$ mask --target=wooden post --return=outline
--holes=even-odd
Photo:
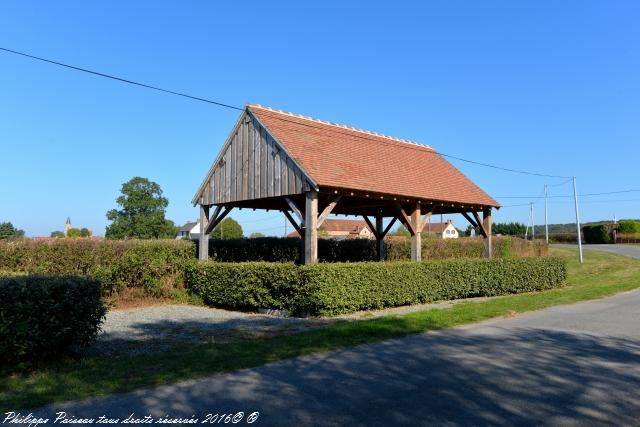
[[[486,258],[492,258],[492,219],[491,208],[483,209],[483,216],[482,227],[484,230],[486,235],[485,235],[483,240],[484,246],[484,251],[483,256]]]
[[[209,206],[205,205],[200,205],[200,224],[199,247],[199,260],[208,260],[209,236],[206,232],[209,224]]]
[[[419,226],[421,222],[421,212],[420,203],[416,203],[415,208],[411,216],[411,222],[415,231],[411,237],[411,261],[421,261],[421,230]]]
[[[317,191],[312,189],[306,192],[305,214],[304,243],[304,264],[312,264],[317,262],[317,232],[318,210],[318,195]]]
[[[384,235],[383,218],[381,214],[377,214],[376,217],[376,222],[375,226],[376,228],[375,232],[377,245],[377,253],[379,261],[384,261],[385,257],[385,251],[384,253],[385,248],[384,243]]]

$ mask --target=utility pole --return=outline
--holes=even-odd
[[[531,228],[532,226],[532,241],[536,240],[535,239],[535,229],[534,212],[533,208],[534,204],[532,201],[530,204]]]
[[[578,198],[576,186],[576,178],[577,177],[573,176],[573,185],[574,201],[576,221],[577,233],[578,248],[579,256],[579,263],[583,263],[582,241],[581,236],[581,231],[579,215]]]
[[[549,244],[548,225],[548,187],[545,183],[544,187],[545,201],[545,238],[547,246]]]
[[[288,221],[286,217],[284,219],[284,237],[287,237],[288,233],[287,225]]]

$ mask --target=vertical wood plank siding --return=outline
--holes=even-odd
[[[263,127],[253,117],[246,115],[230,137],[213,169],[202,194],[204,204],[208,205],[302,193],[305,179],[303,173],[278,145]]]

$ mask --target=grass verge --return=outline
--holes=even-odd
[[[569,274],[566,287],[542,292],[514,295],[458,304],[448,309],[439,309],[336,324],[320,329],[295,334],[256,339],[223,345],[209,344],[171,350],[161,353],[114,359],[97,357],[63,361],[25,373],[13,374],[5,370],[0,372],[0,412],[38,406],[53,402],[97,396],[175,382],[189,378],[261,365],[278,360],[370,342],[374,342],[421,332],[481,321],[486,319],[558,305],[598,298],[640,287],[640,260],[609,254],[589,251],[585,253],[585,264],[578,265],[574,251],[553,248],[553,254],[569,258]]]

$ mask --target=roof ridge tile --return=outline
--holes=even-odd
[[[299,118],[331,126],[337,127],[386,139],[394,141],[413,145],[432,150],[434,149],[429,144],[423,144],[408,139],[400,138],[376,132],[354,127],[349,125],[331,122],[300,114],[277,109],[259,104],[247,104],[247,107],[252,107],[264,109],[270,111],[279,113],[293,117]]]

